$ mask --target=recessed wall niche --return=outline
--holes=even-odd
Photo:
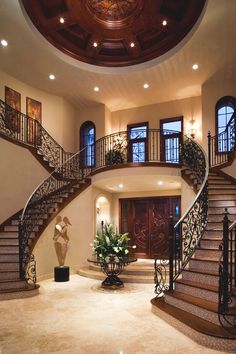
[[[101,232],[102,225],[102,221],[104,224],[110,222],[110,203],[106,196],[101,195],[97,197],[95,202],[96,216],[96,232]]]

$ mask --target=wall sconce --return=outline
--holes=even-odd
[[[188,135],[193,139],[195,139],[197,131],[196,126],[196,121],[192,118],[189,122],[190,125],[189,126]]]
[[[96,211],[99,216],[100,210],[100,205],[97,201],[96,206]]]

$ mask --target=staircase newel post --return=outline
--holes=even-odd
[[[208,132],[208,155],[209,167],[211,167],[211,134],[209,130]]]
[[[225,208],[225,210],[223,222],[223,260],[222,281],[222,293],[223,297],[222,308],[224,312],[226,312],[228,308],[228,284],[229,256],[229,224],[228,213],[229,215],[227,208]]]
[[[175,250],[174,243],[174,223],[173,216],[174,215],[170,214],[169,221],[169,291],[172,292],[173,292],[173,279],[174,275],[173,271],[174,267],[173,268],[174,262],[174,248]]]

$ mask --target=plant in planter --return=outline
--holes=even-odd
[[[114,257],[118,259],[124,259],[129,253],[129,249],[128,243],[130,239],[128,236],[128,233],[121,234],[114,231],[114,226],[111,224],[105,224],[102,230],[102,234],[97,234],[95,239],[92,245],[92,248],[97,258],[105,261],[109,261],[110,257]]]
[[[123,152],[116,147],[112,149],[111,149],[106,153],[105,157],[105,161],[106,165],[113,165],[122,164],[125,160],[125,156]]]

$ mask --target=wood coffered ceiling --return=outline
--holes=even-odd
[[[22,0],[25,9],[33,23],[49,42],[65,53],[79,60],[90,64],[108,67],[115,67],[132,65],[144,62],[159,57],[178,44],[194,26],[204,7],[206,0],[82,0]],[[162,20],[167,20],[167,26],[163,26]],[[58,20],[62,17],[66,20],[62,23]],[[99,45],[96,47],[92,46],[95,41]],[[135,43],[134,48],[130,46],[131,42]]]

